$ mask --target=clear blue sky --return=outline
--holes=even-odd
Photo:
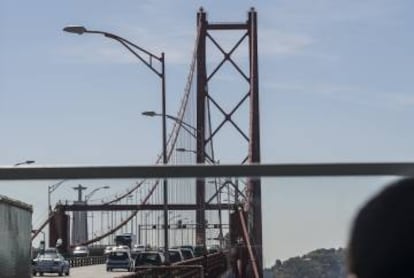
[[[330,0],[226,1],[114,1],[110,3],[99,1],[21,1],[1,0],[0,5],[0,165],[9,165],[32,158],[42,165],[68,164],[101,165],[152,164],[160,147],[160,121],[140,117],[140,111],[160,109],[159,84],[155,76],[116,43],[98,36],[78,36],[61,32],[64,25],[81,24],[91,28],[113,32],[157,53],[165,50],[167,57],[168,112],[175,115],[184,88],[195,36],[195,17],[199,6],[205,6],[210,21],[244,21],[251,5],[258,11],[259,29],[262,161],[266,163],[325,162],[413,161],[414,133],[411,128],[414,115],[414,98],[412,73],[414,69],[412,0],[366,0],[334,1]],[[301,254],[314,248],[343,246],[351,217],[364,200],[383,185],[388,179],[345,179],[299,180],[265,180],[264,185],[265,261],[267,265],[277,259]],[[28,187],[24,183],[2,184],[0,193],[34,204],[34,219],[40,218],[46,207],[47,183],[37,182]],[[229,136],[221,141],[228,153],[221,161],[230,163],[237,147]],[[70,189],[61,189],[53,198],[60,199],[75,195]]]

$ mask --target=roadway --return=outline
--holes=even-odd
[[[105,264],[99,264],[101,265],[96,265],[80,267],[72,268],[70,270],[70,276],[68,277],[75,278],[93,278],[97,277],[102,278],[111,278],[118,277],[123,275],[130,274],[124,270],[115,270],[112,272],[107,272],[105,266]],[[58,274],[44,274],[45,277],[59,277]],[[37,276],[35,277],[39,277],[41,276]]]

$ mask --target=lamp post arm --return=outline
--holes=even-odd
[[[58,187],[66,181],[68,180],[65,179],[60,181],[59,182],[49,186],[48,189],[49,187],[49,193],[50,193],[54,192],[57,188],[58,190]]]
[[[225,181],[206,203],[208,204],[209,203],[217,196],[226,185],[231,185],[233,189],[245,199],[247,199],[246,198],[245,194],[241,191],[239,189],[232,181]]]
[[[93,194],[99,190],[101,188],[97,188],[93,190],[91,192],[85,196],[85,201],[87,201],[91,198]]]
[[[90,192],[90,193],[85,196],[85,201],[88,201],[92,196],[94,194],[98,191],[105,188],[106,190],[108,187],[103,186],[101,187],[95,188],[95,189]]]
[[[124,38],[119,36],[112,33],[102,31],[92,30],[87,30],[85,33],[101,34],[109,38],[116,39],[116,40],[123,41],[128,44],[151,57],[161,61],[161,58],[147,50],[139,46]]]
[[[187,132],[194,138],[197,139],[197,135],[198,131],[196,128],[185,122],[176,117],[170,115],[166,115],[166,118],[168,118],[176,122],[177,123]]]
[[[136,57],[142,62],[151,70],[158,76],[161,78],[163,77],[163,73],[158,71],[157,69],[153,67],[151,60],[153,56],[150,56],[150,62],[148,62],[143,58],[127,44],[123,41],[117,40],[118,41],[126,48]],[[162,63],[163,63],[163,61],[159,61]]]
[[[187,127],[195,132],[197,132],[197,129],[193,126],[189,124],[184,121],[183,121],[177,117],[167,114],[166,117],[174,121]]]
[[[158,70],[152,66],[152,59],[156,59],[158,61],[163,64],[165,62],[162,58],[139,46],[126,39],[114,34],[106,32],[100,31],[95,31],[89,30],[84,33],[100,34],[104,35],[106,37],[116,40],[126,48],[136,57],[161,78],[163,77],[163,72]],[[136,51],[133,49],[135,49],[149,56],[149,62],[147,61]]]

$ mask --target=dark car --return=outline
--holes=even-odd
[[[180,262],[184,260],[184,257],[180,249],[169,249],[169,257],[170,263],[175,263]]]
[[[194,248],[193,252],[195,257],[197,257],[202,256],[207,254],[207,252],[206,248],[202,245],[196,245]]]
[[[34,277],[38,272],[42,277],[44,273],[58,273],[61,277],[63,274],[68,275],[70,274],[70,265],[68,261],[64,257],[58,253],[54,253],[50,252],[51,253],[46,253],[38,256],[37,258],[33,260],[32,271]]]
[[[182,254],[184,258],[184,260],[188,260],[189,259],[194,258],[194,255],[192,250],[187,248],[180,248]]]
[[[138,266],[149,265],[153,265],[157,266],[165,264],[165,258],[163,253],[162,252],[154,251],[144,251],[146,252],[139,253],[135,260],[135,265]]]
[[[180,245],[182,246],[174,247],[172,248],[175,249],[184,249],[182,248],[186,249],[189,249],[194,252],[194,247],[191,245]]]
[[[120,249],[121,250],[115,250],[109,253],[106,262],[106,269],[107,271],[111,271],[114,269],[125,269],[128,271],[134,271],[135,269],[135,262],[132,258],[129,251]]]

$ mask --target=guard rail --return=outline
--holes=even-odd
[[[105,264],[106,260],[106,257],[104,256],[90,256],[86,257],[72,257],[68,259],[69,262],[71,267],[79,267],[91,265],[100,264]]]
[[[226,271],[228,266],[226,254],[222,252],[217,252],[219,253],[210,254],[203,256],[190,259],[167,266],[138,266],[135,273],[121,276],[116,277],[118,278],[148,278],[153,277],[157,278],[168,277],[193,278],[217,277]]]

